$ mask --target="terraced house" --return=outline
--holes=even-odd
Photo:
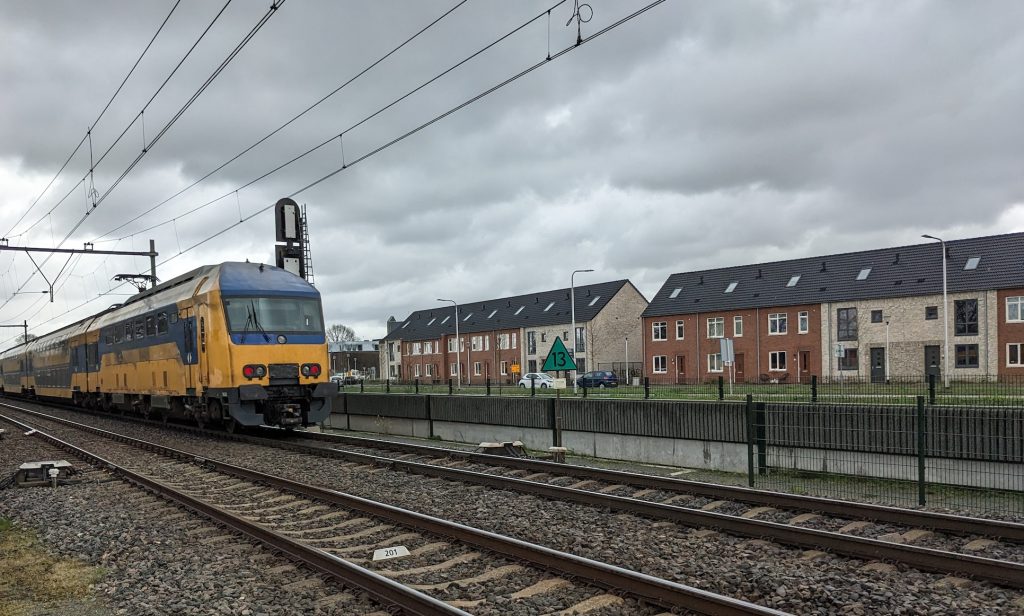
[[[945,241],[933,241],[913,245],[675,274],[669,277],[643,314],[645,371],[655,383],[681,383],[729,374],[721,356],[721,338],[733,340],[736,381],[803,382],[813,375],[882,381],[896,377],[942,375],[946,369],[944,324],[948,335],[950,378],[1024,375],[1024,233]],[[946,267],[947,293],[943,302],[943,260]]]
[[[522,374],[539,371],[555,339],[560,338],[568,349],[572,350],[572,295],[568,288],[458,304],[459,339],[456,338],[456,307],[444,304],[415,311],[403,321],[389,321],[389,333],[381,342],[382,366],[386,366],[391,379],[441,382],[461,374],[464,384],[482,384],[488,379],[495,383],[511,384]],[[612,370],[628,361],[641,362],[640,315],[647,306],[647,300],[627,279],[575,287],[576,357],[578,372],[601,369]],[[626,341],[630,338],[635,342],[630,350]]]

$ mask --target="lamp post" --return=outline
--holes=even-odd
[[[579,269],[573,271],[571,275],[571,303],[572,323],[573,345],[573,362],[576,363],[577,345],[577,339],[578,337],[576,329],[574,291],[574,276],[578,273],[582,273],[593,272],[593,269]],[[574,394],[579,390],[576,382],[576,371],[575,368],[572,372],[572,376],[574,388]]]
[[[943,311],[944,333],[944,362],[943,379],[945,388],[949,389],[949,375],[950,365],[949,344],[948,311],[947,288],[947,280],[946,249],[944,240],[940,238],[931,235],[923,234],[923,238],[936,240],[941,243],[942,255],[943,289]]]
[[[885,351],[885,380],[887,384],[890,382],[890,349],[889,351],[890,343],[889,330],[890,320],[887,316],[885,319],[886,332]]]
[[[437,301],[446,302],[450,302],[454,305],[455,315],[456,355],[456,364],[457,388],[461,391],[461,355],[460,351],[461,347],[461,340],[459,334],[459,324],[458,305],[454,300],[438,298]]]

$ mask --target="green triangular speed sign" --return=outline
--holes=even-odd
[[[557,371],[576,370],[577,367],[573,359],[560,338],[556,337],[542,367],[542,371]]]

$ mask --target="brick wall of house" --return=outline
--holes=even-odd
[[[1024,320],[1009,321],[1008,316],[1008,299],[1019,305],[1024,301],[1018,298],[1024,298],[1024,288],[1001,290],[997,294],[997,340],[998,370],[996,374],[1024,378]],[[1024,313],[1018,308],[1018,318],[1024,318]],[[1015,347],[1015,352],[1011,354],[1010,344]],[[1015,359],[1017,363],[1010,363]]]

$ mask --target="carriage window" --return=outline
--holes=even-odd
[[[104,338],[107,345],[112,345],[114,341],[114,338],[112,333],[107,333]]]
[[[113,340],[115,344],[120,343],[122,338],[121,330],[119,326],[113,326]]]
[[[177,312],[171,312],[169,316],[169,322],[172,324],[177,323],[179,319],[178,314]]]
[[[168,329],[167,314],[162,312],[157,315],[156,320],[156,331],[157,335],[167,334]]]
[[[132,325],[130,322],[123,325],[124,336],[124,340],[127,342],[133,340],[133,332]]]
[[[145,318],[146,336],[153,336],[157,334],[156,327],[156,322],[155,317],[151,315],[146,317]]]
[[[143,319],[139,318],[134,321],[135,337],[137,339],[143,339],[146,333],[145,328],[145,323]]]

